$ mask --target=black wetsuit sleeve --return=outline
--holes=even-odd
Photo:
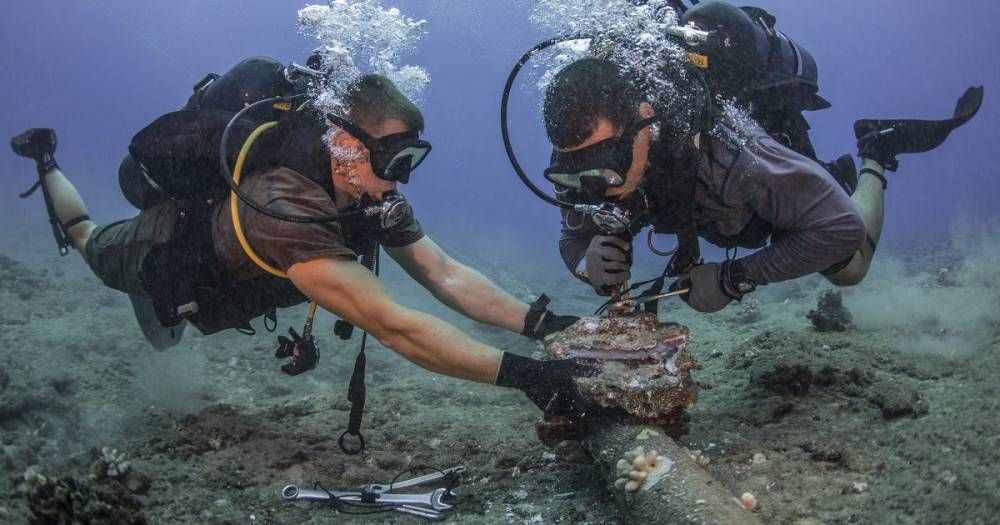
[[[853,255],[866,240],[866,228],[858,208],[827,171],[815,162],[783,146],[769,136],[761,134],[748,141],[731,173],[725,189],[727,200],[740,200],[757,216],[773,225],[781,234],[773,237],[770,245],[743,258],[744,266],[749,277],[761,284],[788,280],[819,272]]]

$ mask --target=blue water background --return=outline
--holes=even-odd
[[[117,168],[132,135],[157,116],[182,106],[195,82],[208,72],[222,72],[242,58],[259,54],[302,63],[316,42],[297,33],[295,12],[305,4],[301,1],[189,0],[7,0],[0,20],[0,137],[6,138],[30,126],[51,126],[60,132],[59,161],[87,200],[94,218],[103,223],[134,214],[117,188]],[[859,117],[946,117],[967,85],[986,84],[986,102],[979,117],[957,133],[946,146],[930,154],[904,159],[900,172],[891,176],[884,244],[898,246],[945,238],[956,224],[986,225],[999,219],[1000,171],[995,157],[1000,151],[998,88],[1000,81],[999,3],[977,0],[836,1],[769,0],[758,3],[778,16],[779,27],[809,49],[820,64],[822,93],[835,107],[810,116],[819,156],[829,159],[855,150],[851,124]],[[558,236],[557,214],[519,185],[507,162],[499,135],[498,106],[502,86],[512,64],[525,49],[549,36],[529,24],[530,1],[411,0],[390,2],[411,16],[428,20],[429,35],[404,62],[426,66],[433,78],[422,105],[428,122],[426,135],[436,150],[405,189],[427,231],[473,257],[561,271],[555,243]],[[34,178],[31,164],[7,152],[0,151],[2,231],[14,236],[27,229],[50,243],[39,196],[28,203],[15,198]],[[516,145],[526,167],[535,175],[543,168],[549,151],[539,120],[536,90],[517,88],[511,113]]]

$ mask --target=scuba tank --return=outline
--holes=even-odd
[[[274,97],[288,97],[306,93],[309,87],[307,77],[296,74],[295,66],[286,66],[270,58],[254,57],[242,61],[223,75],[209,74],[194,86],[192,94],[181,110],[161,116],[136,134],[129,145],[129,154],[123,159],[119,171],[119,182],[122,193],[131,204],[140,210],[147,209],[168,199],[184,199],[196,197],[211,200],[223,198],[230,190],[219,171],[219,147],[223,133],[235,114],[251,104]],[[275,120],[292,108],[286,104],[256,111],[253,119],[245,118],[235,123],[226,146],[233,162],[242,142],[260,122]]]
[[[698,3],[684,12],[681,18],[682,28],[706,36],[686,40],[691,62],[702,71],[713,94],[724,99],[734,100],[749,111],[751,116],[770,135],[781,144],[826,166],[849,193],[853,192],[857,174],[853,166],[847,164],[843,158],[829,164],[820,161],[809,136],[810,127],[802,112],[827,109],[832,105],[818,94],[819,88],[818,65],[808,51],[775,27],[777,19],[765,10],[757,7],[736,7],[725,2],[713,0]]]
[[[713,92],[725,98],[732,98],[744,103],[796,112],[822,110],[830,107],[830,103],[818,95],[818,66],[808,51],[775,27],[777,19],[764,9],[753,7],[738,8],[722,1],[700,2],[686,10],[681,18],[681,24],[714,34],[714,38],[688,46],[693,54],[692,61],[705,71],[708,82]]]

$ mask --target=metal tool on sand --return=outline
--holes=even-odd
[[[355,491],[334,491],[326,490],[321,487],[310,489],[301,488],[295,485],[287,485],[282,490],[282,499],[286,501],[314,501],[331,503],[339,510],[349,507],[360,512],[394,511],[423,518],[432,521],[441,521],[447,517],[446,512],[454,507],[448,501],[458,496],[452,489],[458,484],[461,474],[468,470],[465,465],[458,466],[407,480],[396,481],[386,484],[374,483],[361,486]],[[402,493],[396,491],[440,482],[446,486],[426,493]]]

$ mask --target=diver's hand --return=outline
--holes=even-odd
[[[587,279],[594,288],[598,295],[610,296],[614,289],[626,283],[630,278],[630,270],[632,262],[632,249],[631,242],[616,236],[597,235],[591,241],[585,254],[586,272]]]
[[[576,389],[574,378],[593,374],[597,370],[570,360],[540,361],[507,352],[503,352],[499,370],[495,383],[499,386],[516,388],[525,393],[527,397],[547,415],[561,416],[573,419],[581,419],[595,408],[579,395]]]
[[[563,316],[557,315],[547,309],[550,299],[543,293],[535,302],[531,304],[528,312],[525,317],[523,330],[520,334],[538,340],[542,340],[549,335],[563,330],[580,319],[576,316]]]
[[[711,262],[696,266],[687,273],[680,276],[670,287],[671,291],[681,290],[686,288],[690,291],[681,297],[688,305],[699,312],[708,313],[720,311],[731,302],[741,297],[723,281],[722,271],[723,265],[719,263]]]

